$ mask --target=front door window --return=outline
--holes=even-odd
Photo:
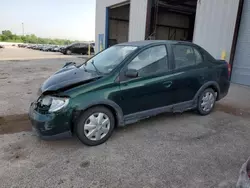
[[[159,46],[155,46],[147,49],[142,52],[134,58],[128,66],[128,69],[133,69],[138,71],[139,78],[140,77],[145,77],[149,75],[155,74],[166,71],[168,70],[167,51],[165,45],[161,45]]]

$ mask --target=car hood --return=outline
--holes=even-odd
[[[85,84],[83,83],[88,83],[91,81],[93,81],[101,77],[101,76],[95,73],[86,72],[83,68],[79,68],[74,65],[70,65],[65,67],[64,67],[58,71],[44,82],[41,87],[41,92],[43,93],[47,92],[51,92],[59,90],[64,90],[69,89],[75,86]]]

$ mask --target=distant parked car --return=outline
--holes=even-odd
[[[51,45],[47,46],[47,47],[46,51],[51,52],[52,52],[55,47],[54,45]]]
[[[23,48],[25,48],[29,45],[27,44],[18,44],[18,47]]]
[[[40,96],[35,102],[31,104],[29,115],[34,129],[41,138],[46,139],[57,138],[71,135],[75,133],[81,141],[85,144],[93,146],[105,142],[111,135],[115,127],[133,123],[152,116],[165,112],[183,112],[188,110],[195,109],[202,115],[208,115],[214,108],[216,102],[226,96],[228,92],[230,84],[229,78],[231,69],[229,64],[225,61],[214,59],[207,51],[196,45],[188,42],[168,41],[141,41],[135,42],[125,43],[113,46],[101,52],[83,64],[79,66],[71,62],[66,63],[65,66],[50,77],[43,83],[40,89]]]
[[[72,54],[73,53],[77,54],[81,54],[85,55],[88,54],[89,46],[89,44],[87,43],[76,43],[72,44],[68,46],[64,49],[63,49],[62,53],[68,55]],[[93,53],[94,53],[94,49],[92,45],[90,45],[90,52]]]
[[[67,46],[61,46],[59,50],[59,52],[63,53],[65,49]]]
[[[50,51],[51,47],[47,45],[45,45],[40,49],[43,51]]]
[[[54,52],[60,52],[61,50],[61,46],[54,46],[51,51]]]

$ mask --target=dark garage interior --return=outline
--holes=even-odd
[[[147,19],[146,34],[146,39],[179,40],[192,41],[193,37],[196,10],[197,0],[151,0],[149,2]]]
[[[108,12],[108,31],[109,35],[108,42],[108,46],[111,46],[119,43],[126,42],[128,41],[129,25],[129,19],[130,7],[130,3],[128,2],[111,7],[109,7]]]

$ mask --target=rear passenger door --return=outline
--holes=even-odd
[[[205,62],[201,52],[200,53],[199,49],[192,45],[184,44],[173,44],[172,47],[173,56],[172,57],[172,62],[174,62],[174,68],[173,75],[177,75],[173,78],[173,85],[175,92],[175,103],[179,103],[183,102],[190,101],[195,97],[195,95],[200,88],[203,84],[207,68],[207,66]]]
[[[73,45],[71,49],[72,51],[72,53],[79,53],[79,48],[80,44],[78,43],[77,43]]]

